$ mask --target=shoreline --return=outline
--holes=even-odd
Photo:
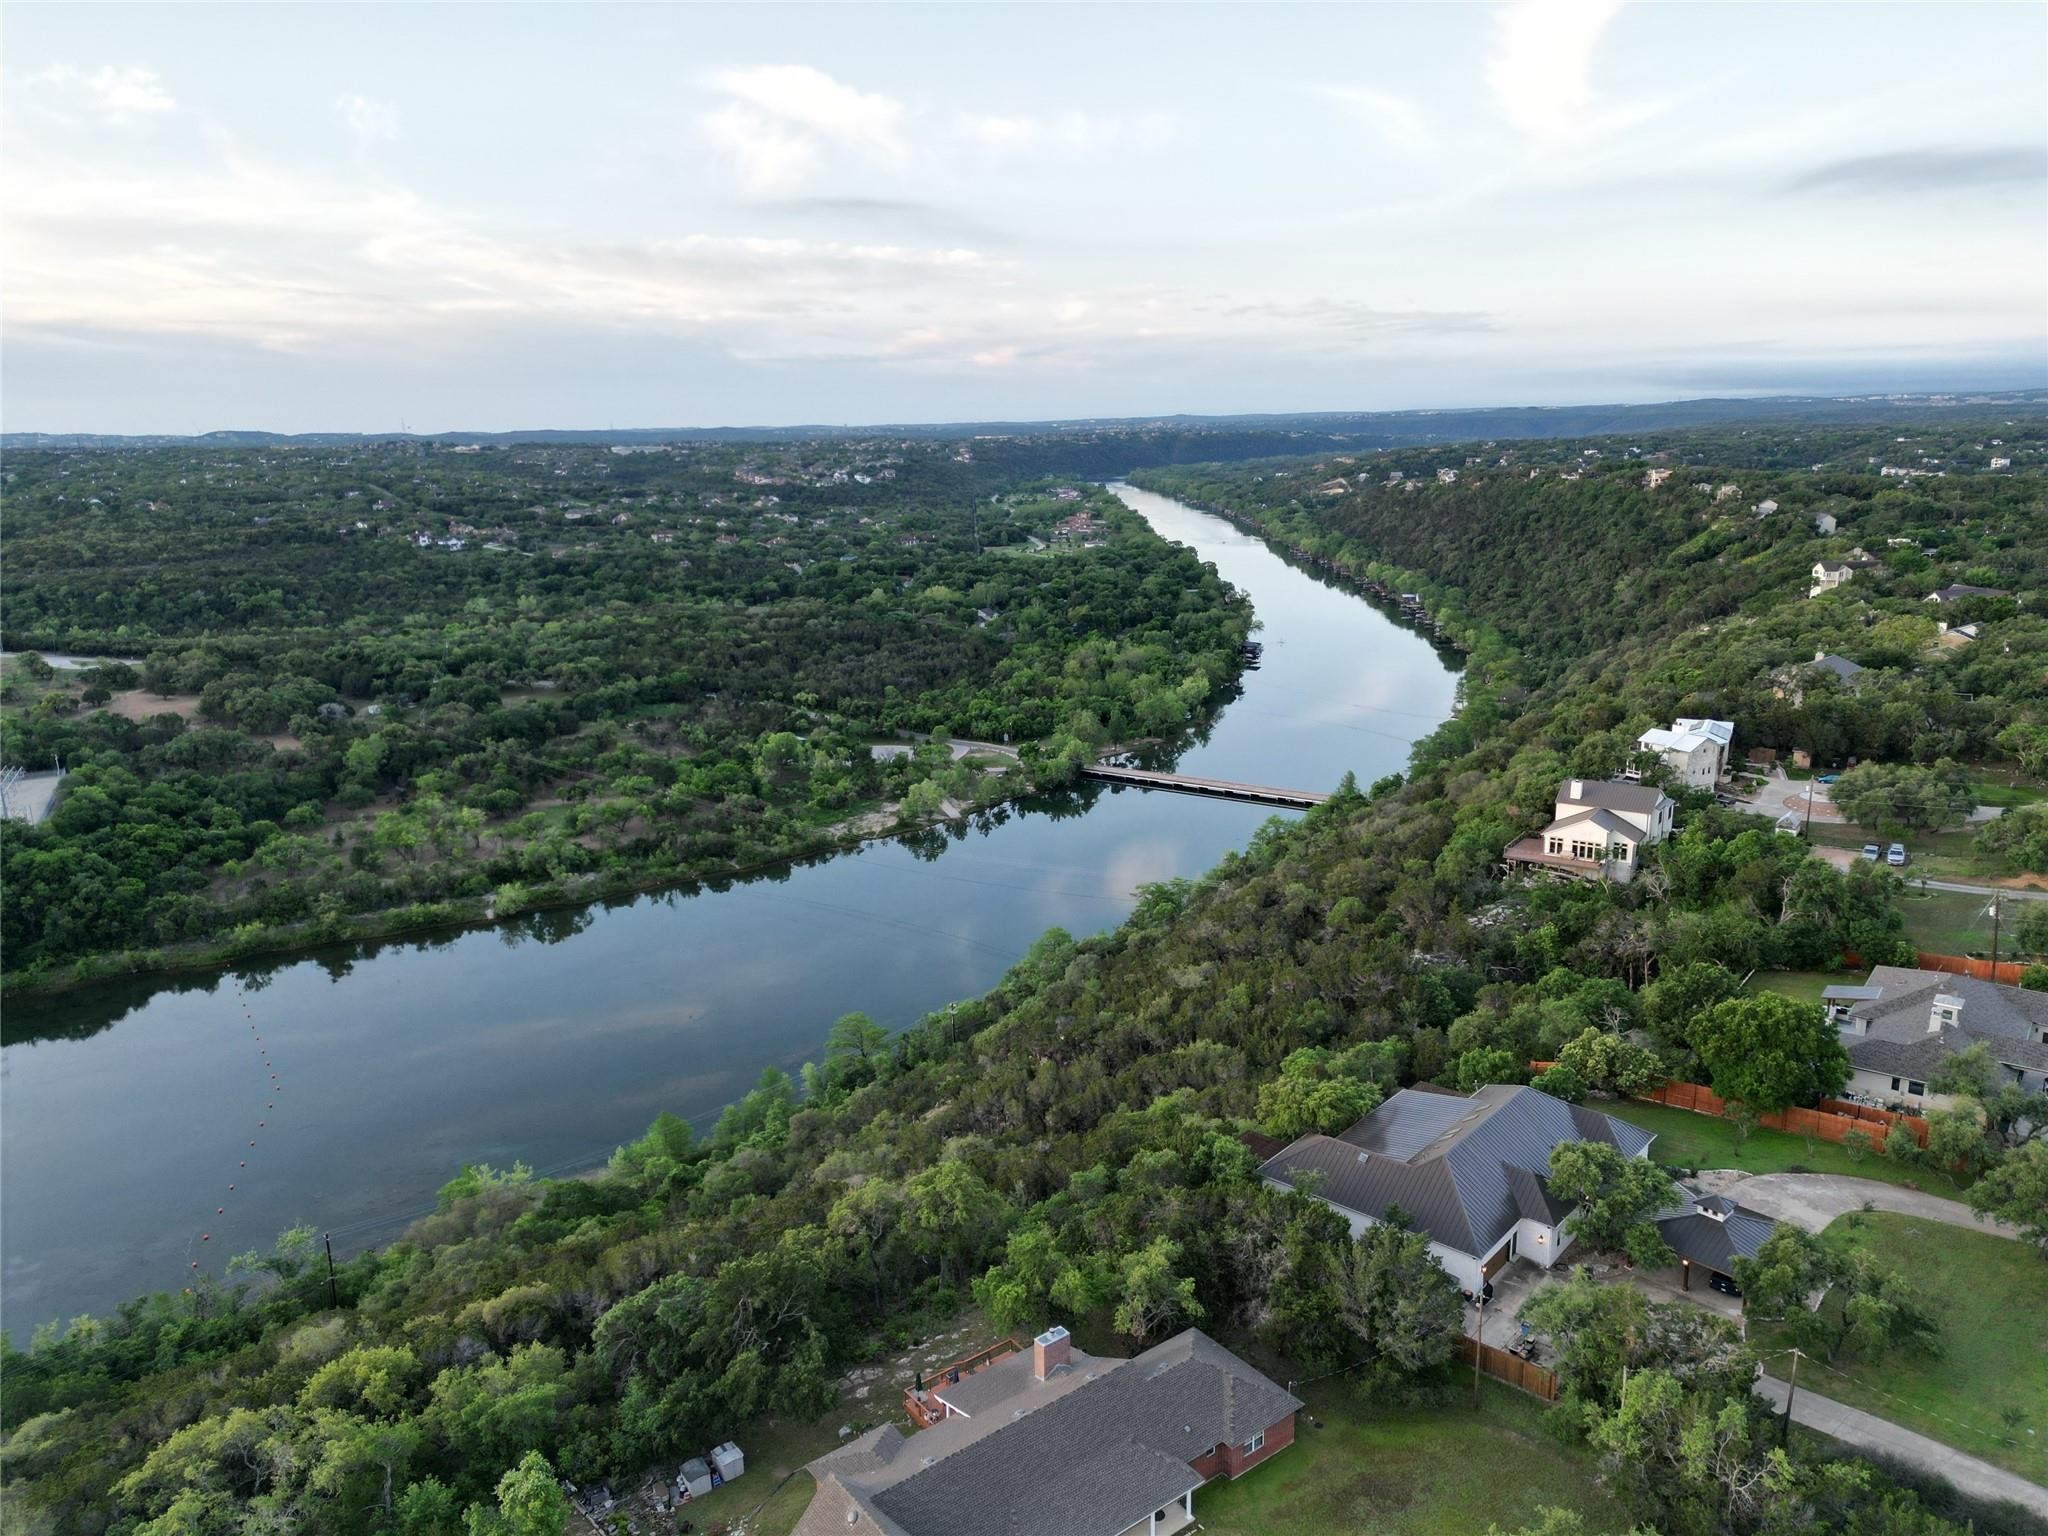
[[[246,961],[302,956],[337,945],[392,942],[435,932],[457,933],[493,927],[527,914],[591,906],[609,899],[742,881],[774,869],[829,859],[865,846],[953,822],[1063,786],[1027,785],[980,806],[956,806],[954,814],[940,814],[912,822],[894,821],[885,829],[860,831],[859,823],[880,811],[836,825],[846,832],[818,844],[717,873],[652,877],[573,877],[590,882],[575,893],[535,900],[513,912],[497,913],[491,895],[412,905],[343,919],[333,930],[310,936],[297,926],[272,929],[243,943],[227,939],[175,953],[164,950],[130,951],[73,963],[67,975],[29,979],[17,973],[0,973],[0,999],[19,1000],[60,996],[98,983],[209,970],[228,970]]]

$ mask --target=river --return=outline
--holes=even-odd
[[[816,1055],[832,1018],[858,1008],[893,1028],[988,988],[1048,926],[1086,935],[1121,921],[1141,883],[1205,872],[1274,811],[1172,793],[1094,786],[720,888],[652,895],[413,942],[362,946],[233,971],[133,979],[10,1004],[0,1069],[0,1323],[21,1347],[37,1325],[185,1283],[301,1221],[333,1234],[338,1253],[389,1239],[469,1160],[562,1172],[595,1164],[666,1108],[704,1127],[769,1065],[791,1068]],[[1300,569],[1221,519],[1132,487],[1115,489],[1165,537],[1190,545],[1250,597],[1263,623],[1264,663],[1174,766],[1207,777],[1325,790],[1351,770],[1362,785],[1405,767],[1411,743],[1452,711],[1457,676],[1432,645],[1356,596]]]

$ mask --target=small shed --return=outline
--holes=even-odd
[[[679,1490],[687,1497],[701,1497],[709,1494],[713,1486],[711,1469],[703,1458],[692,1458],[682,1463],[677,1480]]]
[[[740,1448],[731,1440],[715,1448],[711,1453],[711,1462],[721,1481],[729,1482],[741,1476],[744,1471],[744,1459]]]

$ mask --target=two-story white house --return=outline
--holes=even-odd
[[[1842,562],[1816,561],[1812,568],[1813,580],[1809,590],[1809,597],[1816,597],[1833,590],[1852,579],[1854,574],[1854,567]]]
[[[1546,869],[1586,879],[1631,880],[1639,866],[1641,849],[1671,836],[1676,804],[1655,786],[1574,778],[1561,785],[1554,807],[1554,820],[1538,834],[1509,846],[1504,855],[1507,864]]]
[[[1680,716],[1670,729],[1654,728],[1643,733],[1637,740],[1638,750],[1658,753],[1684,786],[1709,789],[1726,773],[1734,729],[1734,722]]]

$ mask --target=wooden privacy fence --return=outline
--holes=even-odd
[[[2019,985],[2023,965],[2018,962],[1994,962],[1984,959],[1917,952],[1917,963],[1921,969],[1930,970],[2008,985]]]
[[[1927,1122],[1921,1118],[1835,1100],[1823,1100],[1821,1109],[1791,1108],[1758,1116],[1757,1124],[1761,1127],[1838,1144],[1850,1130],[1859,1130],[1881,1142],[1892,1124],[1905,1124],[1923,1149],[1928,1139]],[[1640,1099],[1710,1116],[1727,1118],[1727,1102],[1703,1085],[1672,1081],[1634,1096]]]
[[[1462,1334],[1458,1340],[1458,1358],[1469,1369],[1476,1362],[1481,1371],[1547,1403],[1555,1401],[1557,1394],[1556,1372]]]

